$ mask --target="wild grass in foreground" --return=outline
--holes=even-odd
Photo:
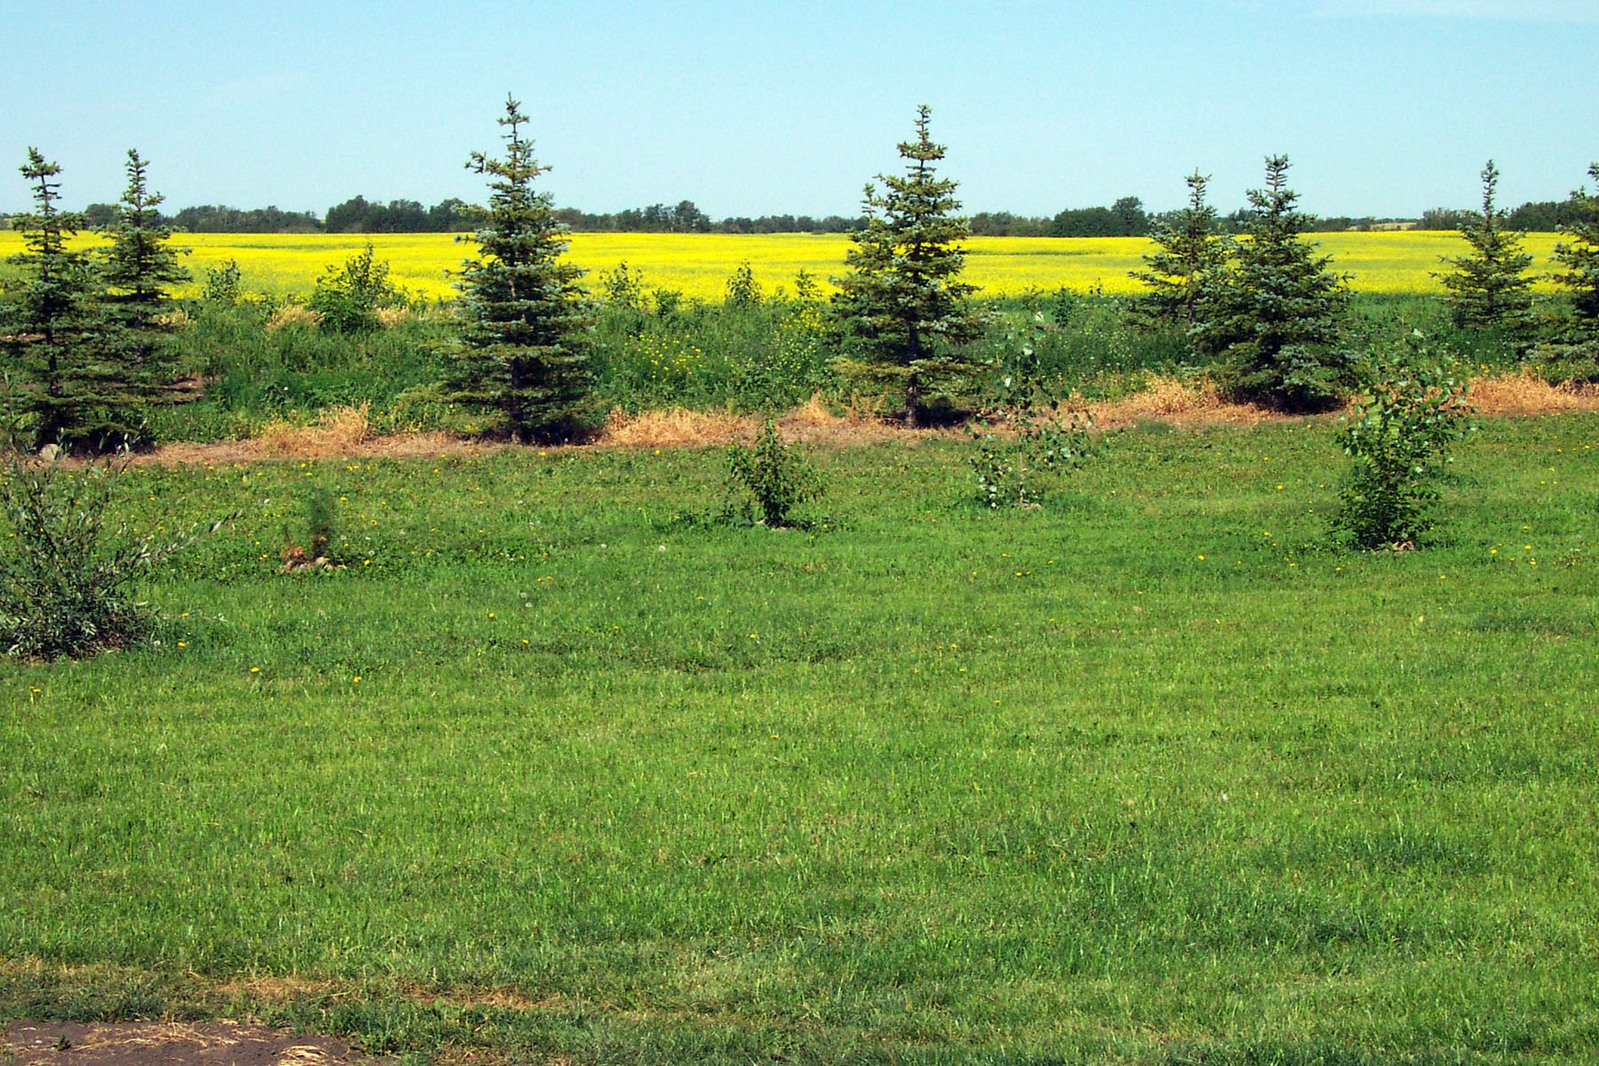
[[[484,459],[138,470],[123,508],[169,528],[245,506],[246,518],[179,559],[152,595],[165,614],[157,645],[52,668],[0,664],[0,1018],[253,1011],[275,1020],[356,1034],[368,1049],[426,1054],[447,1043],[571,1061],[1462,1063],[1591,1061],[1599,1050],[1599,784],[1596,418],[1487,422],[1453,469],[1440,528],[1422,552],[1356,555],[1326,548],[1339,466],[1331,423],[1122,435],[1036,510],[987,511],[974,503],[964,441],[822,452],[830,522],[809,532],[680,525],[672,516],[719,499],[720,452],[503,453]],[[278,576],[282,530],[312,486],[334,493],[345,572]]]

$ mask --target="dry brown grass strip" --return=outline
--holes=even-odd
[[[613,410],[596,442],[601,446],[617,448],[695,448],[721,445],[751,436],[754,430],[754,420],[725,412],[704,412],[678,408],[629,414],[618,408]]]
[[[1523,367],[1518,371],[1507,371],[1496,375],[1474,379],[1471,383],[1468,399],[1480,414],[1491,416],[1519,416],[1599,410],[1599,387],[1592,385],[1553,385],[1540,378],[1533,367]]]
[[[314,423],[306,427],[280,423],[268,426],[252,441],[259,454],[267,458],[319,459],[352,455],[370,437],[369,404],[364,402],[357,406],[340,405],[322,412]]]
[[[1176,425],[1214,424],[1250,425],[1282,419],[1284,416],[1256,406],[1233,403],[1224,399],[1215,385],[1208,378],[1189,383],[1170,377],[1151,375],[1145,379],[1143,388],[1119,400],[1091,403],[1088,408],[1097,428],[1110,429],[1133,426],[1145,422],[1164,422]]]

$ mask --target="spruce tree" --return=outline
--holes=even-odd
[[[66,242],[84,225],[80,214],[60,210],[60,167],[31,146],[20,172],[32,186],[33,211],[12,216],[12,226],[24,234],[25,251],[8,259],[22,273],[14,298],[5,304],[0,343],[5,353],[5,371],[17,401],[17,413],[25,418],[37,447],[53,444],[104,449],[125,442],[137,427],[138,413],[121,387],[120,367],[111,340],[112,331],[101,309],[96,275],[87,252],[69,249]]]
[[[1353,357],[1340,346],[1340,317],[1348,299],[1343,276],[1329,269],[1330,257],[1318,257],[1302,235],[1310,219],[1296,207],[1298,196],[1285,183],[1289,162],[1285,155],[1266,158],[1266,187],[1247,193],[1253,213],[1217,295],[1215,315],[1195,331],[1196,350],[1223,360],[1222,377],[1234,398],[1298,412],[1325,410],[1336,405],[1354,382]]]
[[[1577,218],[1558,227],[1562,238],[1555,246],[1552,257],[1564,269],[1553,278],[1571,293],[1577,329],[1580,338],[1592,343],[1599,343],[1599,190],[1590,195],[1585,188],[1572,193],[1572,201],[1577,211]],[[1587,173],[1599,183],[1599,162],[1594,162]]]
[[[169,246],[173,230],[165,225],[158,209],[164,198],[148,189],[148,164],[135,149],[128,150],[126,168],[128,183],[111,222],[102,232],[110,238],[100,276],[106,288],[105,309],[112,331],[109,339],[118,347],[123,390],[131,405],[146,407],[159,400],[175,373],[174,361],[165,352],[163,338],[170,330],[163,317],[171,305],[170,287],[187,280],[190,274],[178,262],[180,251]]]
[[[904,176],[878,175],[883,190],[868,182],[862,199],[866,226],[851,236],[854,246],[845,257],[849,273],[836,280],[835,310],[843,326],[853,359],[844,362],[844,371],[897,394],[904,422],[913,426],[927,410],[951,406],[976,375],[976,363],[962,356],[957,347],[978,333],[966,300],[975,287],[958,280],[965,261],[958,243],[971,235],[967,220],[957,215],[956,182],[937,177],[935,164],[945,156],[945,147],[931,141],[929,134],[930,107],[919,106],[915,140],[898,144],[899,155],[907,162]]]
[[[567,228],[556,219],[549,194],[533,192],[532,182],[548,169],[534,160],[532,143],[521,132],[527,120],[515,99],[508,97],[499,125],[504,128],[505,156],[499,160],[474,152],[466,166],[489,179],[490,202],[474,235],[480,254],[465,264],[459,281],[466,322],[459,347],[450,358],[442,388],[450,400],[493,410],[502,418],[506,429],[520,442],[569,438],[580,425],[582,404],[592,388],[585,333],[590,311],[579,282],[585,271],[559,259],[568,247]]]
[[[1437,275],[1447,290],[1454,324],[1461,327],[1499,330],[1514,342],[1525,339],[1531,328],[1531,278],[1526,274],[1533,257],[1522,250],[1522,235],[1505,227],[1506,213],[1494,205],[1499,172],[1491,159],[1481,173],[1483,187],[1482,212],[1463,212],[1459,232],[1472,248],[1470,254],[1443,258],[1443,262],[1455,268],[1451,274]]]
[[[1143,256],[1146,269],[1129,273],[1149,288],[1133,305],[1133,318],[1146,325],[1177,325],[1191,330],[1208,320],[1216,283],[1224,270],[1230,253],[1230,243],[1219,235],[1218,214],[1205,198],[1209,177],[1195,172],[1185,179],[1189,189],[1188,205],[1172,217],[1156,219],[1149,233],[1158,250]]]

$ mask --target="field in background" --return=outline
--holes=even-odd
[[[770,292],[780,285],[792,290],[795,273],[805,268],[822,284],[842,271],[849,240],[846,235],[574,234],[571,259],[592,271],[588,284],[623,261],[642,272],[646,284],[709,300],[721,300],[728,277],[742,262],[749,261],[758,281]],[[448,272],[459,268],[471,249],[448,234],[294,235],[179,234],[174,243],[193,249],[187,262],[196,275],[231,258],[240,264],[245,289],[285,298],[307,294],[321,271],[354,255],[370,240],[400,285],[426,298],[453,298]],[[1064,286],[1082,294],[1098,287],[1111,294],[1136,292],[1139,286],[1126,272],[1142,266],[1141,256],[1153,246],[1144,238],[989,238],[967,241],[967,279],[989,295],[1015,295],[1030,289],[1049,291]],[[1461,254],[1467,246],[1456,233],[1435,231],[1312,234],[1338,269],[1351,273],[1355,291],[1377,293],[1421,293],[1442,291],[1430,272],[1440,269],[1439,256]],[[1535,257],[1534,271],[1546,271],[1556,234],[1529,234],[1525,245]],[[20,234],[0,232],[0,257],[23,250]]]

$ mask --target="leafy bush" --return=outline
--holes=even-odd
[[[330,266],[317,281],[312,295],[306,305],[307,309],[320,314],[325,327],[344,333],[368,331],[380,328],[379,309],[403,307],[406,301],[403,292],[389,280],[390,265],[375,260],[374,246],[369,242],[363,250],[340,266]]]
[[[1334,528],[1361,549],[1391,548],[1398,550],[1415,547],[1418,537],[1434,526],[1430,511],[1440,495],[1435,483],[1442,464],[1451,461],[1447,451],[1470,431],[1465,382],[1445,367],[1429,363],[1416,332],[1407,358],[1397,362],[1379,358],[1366,368],[1359,406],[1338,437],[1354,464],[1341,495],[1341,508],[1334,520]]]
[[[75,658],[131,643],[147,631],[150,620],[147,610],[134,597],[133,586],[139,576],[208,532],[213,532],[232,516],[162,544],[133,536],[126,525],[111,526],[108,516],[110,501],[122,467],[116,461],[91,463],[76,471],[62,467],[59,453],[36,459],[11,451],[0,468],[0,512],[8,534],[0,545],[0,642],[8,655],[38,659]]]
[[[1035,505],[1040,501],[1039,481],[1047,472],[1064,470],[1079,463],[1093,453],[1092,420],[1084,409],[1073,407],[1051,392],[1036,370],[1036,349],[1030,344],[1019,348],[1019,356],[1003,368],[991,398],[968,431],[977,438],[977,451],[971,458],[979,503],[989,508]]]
[[[234,307],[242,297],[241,273],[237,260],[229,259],[224,261],[216,267],[207,269],[203,278],[200,298],[203,303],[215,307]]]
[[[799,525],[792,513],[797,506],[820,496],[820,478],[802,449],[786,443],[772,420],[767,419],[752,448],[734,443],[728,447],[729,495],[727,514],[761,522],[773,529]]]

